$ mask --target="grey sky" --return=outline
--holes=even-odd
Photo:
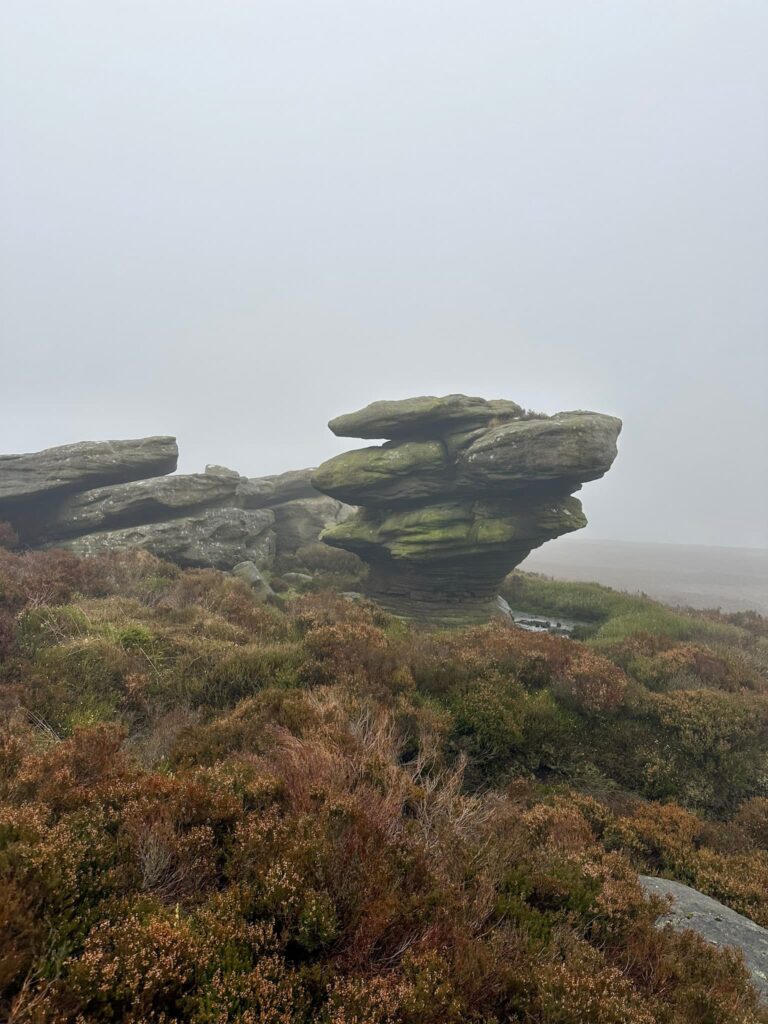
[[[325,421],[377,398],[455,392],[512,398],[540,411],[588,407],[624,417],[619,459],[607,478],[583,491],[590,536],[768,547],[768,65],[766,0],[166,0],[5,0],[0,7],[0,287],[0,452],[26,451],[79,439],[176,433],[187,472],[218,461],[253,475],[313,464],[349,445],[330,436]]]

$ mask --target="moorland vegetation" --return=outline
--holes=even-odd
[[[418,630],[365,601],[349,601],[334,590],[347,568],[328,559],[302,593],[286,591],[264,606],[243,581],[213,570],[182,570],[140,551],[82,559],[61,551],[18,552],[7,530],[0,551],[0,1017],[19,1022],[319,1024],[752,1024],[768,1021],[736,953],[714,949],[697,936],[654,927],[661,904],[642,895],[638,871],[676,877],[768,927],[768,621],[753,614],[688,613],[604,588],[512,574],[505,587],[513,607],[581,620],[579,640],[521,631],[503,623],[446,632]]]

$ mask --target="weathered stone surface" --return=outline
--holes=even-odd
[[[317,540],[324,529],[341,522],[353,514],[353,509],[332,498],[314,491],[315,497],[300,498],[273,506],[278,553],[284,554],[295,552],[298,548]]]
[[[36,453],[0,456],[0,516],[14,517],[20,509],[43,496],[61,495],[113,484],[165,475],[176,470],[178,452],[175,437],[159,436],[140,439],[77,443],[51,448]]]
[[[253,561],[244,561],[236,564],[231,571],[233,575],[247,583],[252,590],[256,598],[261,602],[266,602],[269,598],[274,596],[274,592],[266,580],[257,566]]]
[[[228,477],[234,479],[239,482],[243,479],[238,472],[227,467],[217,464],[207,464],[205,468],[205,474],[221,477]]]
[[[684,884],[669,879],[640,875],[639,880],[641,885],[648,894],[663,897],[672,897],[673,901],[669,913],[662,915],[657,922],[657,927],[669,926],[678,931],[692,929],[708,942],[717,947],[731,947],[742,952],[753,983],[764,1003],[768,1003],[768,930],[721,903]]]
[[[445,493],[450,487],[451,463],[444,445],[435,440],[394,443],[354,450],[329,459],[314,472],[312,481],[316,489],[352,505],[384,505],[400,502],[411,502]]]
[[[353,510],[312,487],[310,468],[250,480],[226,466],[209,464],[204,473],[171,475],[179,457],[174,437],[154,437],[137,440],[84,443],[62,446],[34,454],[0,457],[0,519],[8,518],[28,546],[60,546],[88,554],[121,547],[143,547],[182,565],[211,565],[227,569],[240,562],[256,561],[257,567],[270,564],[275,556],[279,535],[281,551],[292,556],[298,547],[314,544],[325,527],[339,522]]]
[[[119,548],[142,548],[182,566],[197,567],[212,567],[228,571],[243,561],[251,561],[260,569],[268,567],[275,558],[276,540],[273,529],[274,515],[271,510],[247,510],[231,508],[205,510],[195,515],[156,523],[91,534],[54,544],[78,554],[88,556]]]
[[[614,417],[590,412],[559,413],[546,420],[530,420],[514,422],[484,432],[458,459],[461,475],[469,481],[480,485],[497,483],[528,485],[541,482],[559,481],[566,484],[572,481],[580,483],[601,477],[609,469],[617,454],[616,441],[621,428],[621,421]]]
[[[58,539],[104,530],[112,530],[184,516],[205,507],[233,505],[238,479],[233,476],[205,473],[162,477],[99,488],[39,505],[28,526],[28,532],[48,539]]]
[[[458,575],[462,570],[461,560],[468,560],[470,565],[476,558],[496,554],[501,557],[512,547],[526,552],[552,538],[587,525],[577,498],[567,497],[558,502],[551,501],[512,511],[499,502],[465,501],[384,512],[369,511],[365,516],[354,516],[323,534],[326,541],[352,551],[364,558],[374,550],[384,549],[395,559],[418,561],[447,561]]]
[[[316,470],[311,480],[318,490],[359,507],[358,512],[321,534],[326,543],[353,552],[369,564],[368,593],[394,613],[441,625],[485,620],[499,611],[494,599],[505,574],[542,543],[587,525],[579,502],[570,496],[585,481],[602,476],[614,461],[620,420],[590,412],[563,413],[553,417],[525,415],[516,404],[449,395],[444,399],[418,399],[397,403],[375,403],[367,409],[331,422],[335,432],[397,436],[399,440],[333,457]]]
[[[514,402],[503,400],[489,400],[457,394],[442,397],[424,396],[395,401],[377,401],[359,411],[337,417],[329,422],[329,428],[338,436],[369,439],[440,438],[448,431],[488,425],[493,422],[502,422],[522,415],[523,409]]]
[[[242,478],[238,488],[237,494],[243,507],[248,508],[274,507],[279,504],[297,499],[319,497],[319,493],[312,484],[311,477],[314,472],[312,467],[259,478]]]

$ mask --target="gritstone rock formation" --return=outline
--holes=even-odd
[[[483,621],[492,614],[495,596],[503,577],[535,548],[553,538],[586,526],[580,502],[572,496],[582,483],[602,477],[614,461],[621,421],[614,417],[583,411],[563,412],[551,417],[528,414],[514,402],[455,395],[377,402],[360,411],[333,419],[328,426],[339,436],[389,439],[386,444],[349,451],[322,464],[311,478],[316,489],[360,508],[356,514],[323,532],[323,541],[357,554],[370,565],[368,593],[394,613],[439,625]]]
[[[175,438],[171,437],[152,437],[144,439],[71,444],[31,454],[0,456],[0,520],[9,520],[25,545],[32,547],[61,547],[86,556],[110,549],[139,547],[184,566],[214,567],[228,570],[246,561],[263,570],[271,566],[277,554],[291,554],[302,545],[315,540],[327,525],[339,522],[352,511],[340,502],[317,492],[311,485],[309,468],[252,480],[222,466],[208,466],[205,473],[172,476],[179,456]]]

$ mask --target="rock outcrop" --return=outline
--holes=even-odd
[[[583,410],[549,416],[526,414],[516,403],[455,395],[409,399],[402,402],[377,402],[363,410],[332,420],[329,426],[337,435],[389,439],[383,445],[350,451],[324,462],[311,478],[318,491],[360,508],[357,513],[323,532],[323,541],[356,554],[370,565],[368,593],[394,613],[439,625],[482,621],[494,614],[497,589],[508,572],[540,544],[587,525],[580,502],[572,496],[582,483],[602,477],[616,458],[620,419]]]
[[[274,521],[274,513],[270,510],[246,510],[234,508],[214,508],[204,510],[194,515],[117,530],[108,530],[89,534],[56,544],[79,555],[90,556],[114,549],[142,548],[160,557],[185,567],[210,567],[227,570],[244,561],[251,561],[258,567],[265,567],[271,564],[276,552],[276,539],[271,527]]]
[[[316,541],[324,528],[342,521],[353,510],[312,488],[310,468],[259,478],[247,478],[224,466],[207,466],[205,473],[170,475],[177,466],[178,450],[174,437],[154,437],[139,440],[86,443],[62,446],[34,454],[0,457],[0,520],[9,520],[24,544],[31,547],[61,547],[83,555],[94,555],[110,549],[140,547],[183,566],[213,567],[229,570],[244,562],[260,571],[270,568],[277,554],[292,555],[300,546]]]
[[[728,907],[688,886],[670,879],[640,875],[639,880],[641,885],[648,894],[662,897],[671,897],[670,909],[657,920],[657,927],[669,926],[676,930],[693,930],[713,946],[734,948],[742,953],[753,984],[758,991],[764,1003],[768,1003],[768,930]]]
[[[40,511],[37,522],[32,514],[27,521],[26,534],[48,541],[57,540],[93,532],[138,526],[182,516],[207,507],[225,507],[236,504],[234,500],[238,485],[238,478],[203,473],[162,477],[98,488],[49,502]]]
[[[0,456],[0,518],[24,514],[39,501],[43,502],[50,498],[108,485],[161,476],[173,472],[177,466],[178,450],[175,438],[163,436],[140,439],[68,444],[29,454]]]

